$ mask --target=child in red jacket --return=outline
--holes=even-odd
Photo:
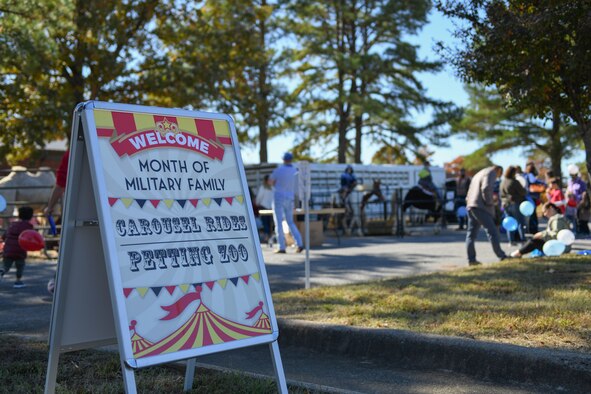
[[[4,241],[3,258],[4,267],[0,269],[0,280],[8,272],[14,263],[16,267],[16,281],[13,287],[16,288],[22,288],[26,286],[22,281],[22,277],[25,265],[25,260],[27,256],[27,252],[20,247],[18,240],[19,236],[23,231],[33,229],[33,226],[30,222],[33,216],[33,210],[31,207],[23,206],[18,209],[18,215],[20,220],[12,223],[5,234],[1,235]]]

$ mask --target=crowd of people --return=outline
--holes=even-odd
[[[569,179],[566,185],[549,170],[541,180],[534,162],[528,162],[523,172],[519,165],[511,165],[504,169],[497,165],[486,168],[469,177],[464,169],[460,170],[456,180],[454,208],[458,215],[458,230],[467,230],[466,241],[467,256],[469,265],[480,265],[476,258],[475,241],[480,229],[484,229],[495,254],[501,261],[509,257],[501,247],[500,232],[504,229],[500,224],[503,218],[510,217],[517,221],[516,229],[507,230],[510,245],[521,245],[509,255],[516,258],[543,248],[545,242],[556,239],[561,230],[568,229],[580,237],[590,236],[589,219],[591,215],[591,199],[589,195],[589,186],[582,178],[578,167],[572,164],[568,166]],[[277,239],[278,247],[274,253],[286,253],[286,239],[282,224],[285,220],[296,245],[296,253],[301,252],[304,247],[301,235],[293,220],[297,170],[292,163],[293,155],[288,152],[283,155],[283,164],[277,167],[270,175],[266,175],[256,194],[250,191],[256,213],[260,209],[273,210],[273,221],[269,215],[261,215],[259,225],[262,231],[262,242]],[[8,272],[13,264],[17,267],[15,287],[21,287],[26,255],[16,241],[20,233],[26,229],[32,212],[31,208],[25,207],[19,211],[20,221],[14,223],[4,236],[4,261],[0,271],[0,278]],[[65,188],[69,152],[65,152],[58,170],[57,182],[45,211],[45,215],[51,215]],[[344,202],[357,184],[353,168],[349,164],[341,175],[339,195]],[[422,188],[436,192],[429,169],[426,165],[419,175],[419,183]],[[538,211],[548,220],[545,231],[539,231]],[[534,208],[532,214],[524,216],[521,207],[528,200]]]
[[[465,171],[461,170],[456,180],[456,211],[465,204],[465,214],[458,215],[459,229],[463,229],[464,221],[467,220],[466,248],[469,265],[478,265],[474,244],[480,228],[484,228],[495,254],[501,261],[508,257],[500,246],[500,232],[503,227],[499,225],[504,217],[514,218],[517,222],[517,229],[507,230],[509,239],[512,245],[521,244],[520,248],[511,253],[511,257],[520,257],[535,250],[542,250],[545,242],[556,239],[559,230],[568,229],[580,237],[589,236],[589,218],[591,214],[591,201],[588,193],[589,187],[581,178],[579,168],[575,165],[569,165],[568,170],[570,178],[564,188],[561,180],[550,171],[546,173],[545,179],[541,179],[534,163],[528,162],[524,171],[518,166],[509,166],[505,170],[500,166],[491,166],[476,173],[473,178],[467,177]],[[548,221],[545,231],[539,231],[538,212],[541,208],[542,214]],[[521,208],[524,201],[528,201],[535,207],[530,215],[524,215]],[[530,240],[525,237],[527,233],[533,234]]]

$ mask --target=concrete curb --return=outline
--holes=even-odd
[[[369,360],[382,364],[412,369],[450,370],[479,378],[495,381],[515,381],[528,384],[547,385],[557,389],[575,392],[591,392],[591,355],[570,352],[528,348],[519,346],[478,341],[463,338],[418,334],[404,330],[375,329],[328,325],[294,320],[279,319],[279,341],[282,346],[297,346],[309,348],[317,351]]]

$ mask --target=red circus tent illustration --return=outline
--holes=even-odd
[[[161,306],[164,310],[168,311],[168,315],[160,320],[170,320],[180,315],[189,304],[198,299],[201,304],[185,323],[171,334],[159,341],[145,348],[137,351],[134,347],[134,355],[139,358],[174,352],[243,339],[271,333],[271,329],[268,316],[263,312],[253,327],[231,321],[211,311],[201,300],[201,286],[197,286],[196,292],[186,294],[173,304],[168,306]],[[253,311],[247,314],[254,314],[262,309],[262,301]]]
[[[271,330],[271,327],[269,318],[267,314],[263,312],[257,321],[254,325],[254,327],[264,329]]]
[[[144,338],[137,333],[135,329],[137,322],[136,320],[132,320],[129,328],[132,333],[131,339],[132,349],[134,354],[142,351],[148,348],[154,344],[152,342]]]

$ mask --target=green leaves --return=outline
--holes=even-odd
[[[583,139],[587,152],[587,166],[591,169],[591,89],[589,76],[591,72],[591,43],[587,38],[591,32],[591,20],[589,16],[589,0],[574,0],[566,2],[542,2],[531,0],[522,0],[509,2],[498,0],[460,1],[435,1],[436,6],[447,15],[460,21],[456,34],[461,40],[461,48],[446,48],[447,59],[453,63],[461,76],[468,82],[476,82],[496,87],[511,107],[521,111],[526,111],[543,119],[550,114],[568,118],[578,126],[579,137]]]
[[[45,142],[69,136],[71,113],[77,103],[91,99],[137,102],[140,98],[137,91],[133,86],[137,78],[138,62],[133,62],[133,57],[147,45],[150,35],[147,25],[152,21],[158,2],[150,0],[132,2],[122,1],[85,1],[46,0],[36,1],[11,2],[4,7],[7,11],[0,13],[2,36],[0,40],[0,126],[3,130],[0,139],[4,153],[10,153],[17,160],[44,146]]]
[[[482,141],[484,145],[476,152],[472,154],[474,160],[480,161],[479,157],[501,151],[512,149],[518,146],[523,147],[531,155],[540,152],[549,157],[552,163],[552,168],[559,177],[560,173],[561,161],[570,157],[579,145],[580,139],[576,128],[568,124],[563,124],[559,114],[554,114],[552,119],[537,119],[529,113],[520,111],[507,105],[497,90],[476,85],[466,87],[470,97],[470,103],[464,110],[462,118],[452,123],[452,132],[463,135],[471,139],[476,139]]]

